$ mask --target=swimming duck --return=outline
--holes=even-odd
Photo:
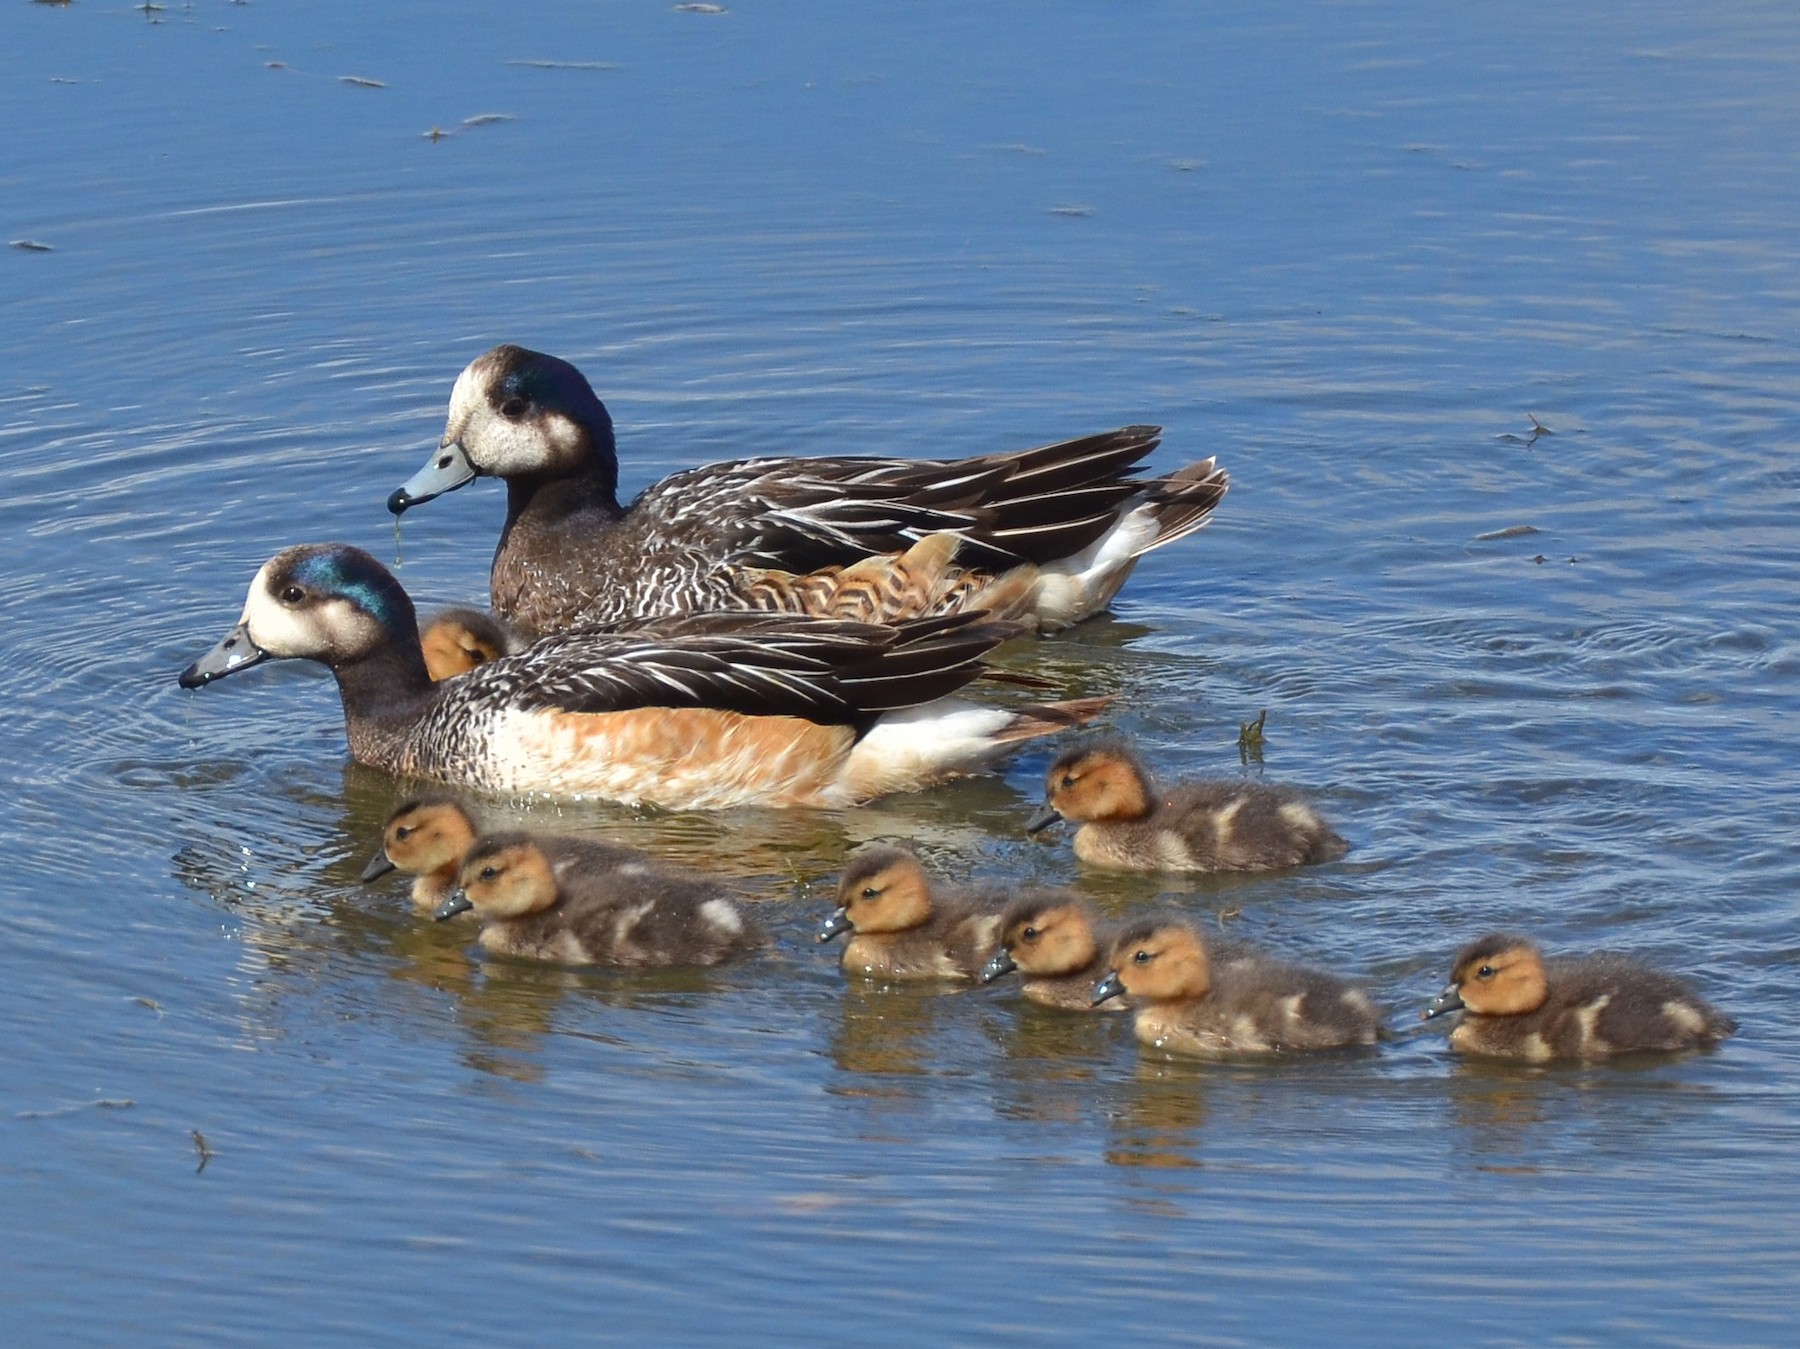
[[[394,809],[385,825],[380,846],[360,875],[365,884],[398,869],[414,877],[411,893],[415,910],[429,914],[454,891],[461,862],[477,840],[478,829],[463,805],[448,796],[429,795],[404,801]]]
[[[522,649],[526,644],[503,620],[484,610],[453,605],[437,612],[423,626],[420,641],[428,676],[435,682],[466,673],[471,669]]]
[[[580,840],[508,832],[489,835],[478,842],[462,863],[458,889],[438,906],[433,915],[442,921],[472,908],[483,924],[479,943],[491,953],[576,965],[658,966],[711,966],[748,953],[767,943],[760,928],[728,889],[696,874],[660,869],[628,852]]]
[[[653,633],[571,633],[539,641],[454,679],[433,685],[423,663],[413,605],[389,572],[370,555],[339,543],[293,547],[272,557],[253,579],[241,620],[218,645],[181,674],[182,687],[196,688],[270,658],[306,658],[326,664],[337,678],[353,758],[397,774],[501,791],[589,795],[676,808],[718,808],[746,804],[840,807],[980,770],[1025,741],[1089,720],[1104,707],[1104,697],[1002,709],[948,697],[980,672],[979,657],[1018,629],[971,614],[927,618],[889,627],[760,614],[695,615],[659,623]]]
[[[1096,1004],[1092,996],[1096,984],[1110,968],[1114,933],[1096,926],[1092,911],[1082,900],[1063,891],[1025,895],[1012,903],[1001,917],[999,948],[980,970],[980,981],[987,984],[1017,969],[1024,977],[1022,992],[1027,999],[1045,1006],[1069,1010],[1124,1010],[1124,1003],[1114,1000]]]
[[[876,979],[897,980],[943,978],[976,979],[995,943],[1008,892],[1000,890],[945,890],[935,886],[914,853],[902,847],[867,844],[849,857],[837,889],[838,907],[818,933],[820,944],[846,932],[853,933],[842,954],[843,970]]]
[[[1288,964],[1246,945],[1204,939],[1186,922],[1152,919],[1127,928],[1115,942],[1110,971],[1092,992],[1096,1004],[1125,993],[1139,1006],[1134,1029],[1140,1042],[1171,1051],[1210,1056],[1336,1049],[1376,1044],[1381,1032],[1380,1014],[1363,990],[1329,973]]]
[[[1705,1002],[1683,980],[1619,956],[1597,955],[1578,959],[1546,961],[1532,941],[1512,934],[1490,934],[1466,946],[1455,959],[1450,985],[1421,1015],[1422,1020],[1457,1011],[1463,1014],[1450,1036],[1451,1047],[1465,1053],[1533,1061],[1602,1058],[1619,1054],[1675,1051],[1711,1047],[1737,1030],[1735,1022]]]
[[[387,502],[395,515],[484,475],[507,480],[508,511],[491,572],[492,607],[530,635],[670,613],[749,608],[886,622],[927,613],[972,609],[1027,612],[1048,632],[1105,609],[1140,556],[1203,527],[1227,488],[1227,475],[1209,458],[1161,478],[1132,476],[1159,442],[1160,428],[1135,426],[1028,450],[955,460],[852,457],[755,459],[709,465],[666,477],[624,508],[618,503],[616,450],[611,418],[583,375],[566,360],[505,344],[476,357],[454,383],[441,447]],[[915,543],[944,530],[960,541],[959,572],[943,584],[917,589],[892,564]]]
[[[1103,740],[1067,750],[1053,762],[1046,779],[1046,803],[1025,827],[1034,834],[1063,819],[1081,824],[1073,839],[1076,856],[1096,865],[1122,870],[1207,872],[1267,870],[1337,860],[1349,847],[1297,793],[1285,788],[1228,780],[1186,782],[1160,793],[1141,758],[1121,741]]]

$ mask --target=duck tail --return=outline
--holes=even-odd
[[[1009,708],[986,706],[958,698],[945,698],[920,706],[885,714],[856,742],[840,780],[846,799],[858,802],[894,792],[915,790],[934,783],[987,770],[1027,741],[1077,727],[1098,715],[1112,699],[1104,696]]]

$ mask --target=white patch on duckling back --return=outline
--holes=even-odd
[[[1321,826],[1320,817],[1309,807],[1301,803],[1289,802],[1280,806],[1279,813],[1282,819],[1297,831],[1308,833],[1318,830]]]
[[[1706,1017],[1692,1005],[1682,1000],[1673,999],[1664,1003],[1661,1008],[1663,1015],[1679,1029],[1690,1035],[1699,1035],[1704,1032],[1707,1026]]]
[[[1606,1052],[1607,1046],[1597,1035],[1596,1028],[1598,1018],[1612,1000],[1612,995],[1608,993],[1601,995],[1591,1002],[1575,1010],[1574,1016],[1581,1035],[1581,1049]]]
[[[626,946],[633,930],[654,908],[654,901],[646,901],[623,910],[614,921],[612,938],[615,948],[622,948]]]
[[[1545,1061],[1554,1057],[1554,1052],[1541,1033],[1534,1031],[1526,1037],[1521,1046],[1522,1057],[1534,1061]]]
[[[715,928],[726,934],[735,936],[743,931],[743,920],[735,905],[727,900],[714,898],[703,902],[699,908],[700,915]]]

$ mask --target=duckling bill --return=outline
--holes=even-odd
[[[1537,1062],[1602,1059],[1621,1054],[1671,1052],[1712,1047],[1736,1031],[1736,1023],[1706,1002],[1681,979],[1618,956],[1601,955],[1548,961],[1529,939],[1509,934],[1489,934],[1466,946],[1455,959],[1450,984],[1421,1015],[1422,1021],[1452,1013],[1462,1013],[1450,1036],[1451,1047],[1464,1053]]]

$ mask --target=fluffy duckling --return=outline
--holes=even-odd
[[[882,626],[743,612],[680,616],[646,630],[576,633],[542,639],[456,678],[433,684],[423,661],[414,608],[398,582],[374,557],[344,544],[316,544],[284,549],[253,580],[239,624],[179,678],[194,689],[273,657],[323,662],[336,677],[353,758],[396,774],[497,791],[585,795],[679,809],[707,809],[749,804],[838,808],[985,769],[1025,741],[1091,720],[1109,701],[1101,697],[1001,709],[950,696],[983,673],[981,657],[1020,628],[971,613]]]
[[[955,460],[854,457],[758,459],[715,464],[674,474],[621,507],[615,438],[610,416],[579,369],[551,355],[503,344],[474,359],[454,383],[441,447],[387,502],[395,515],[485,475],[507,481],[507,514],[491,570],[492,607],[531,635],[683,612],[759,609],[890,622],[924,614],[1001,607],[990,586],[1028,586],[1020,607],[1045,631],[1076,622],[1106,607],[1141,555],[1199,530],[1227,490],[1227,475],[1209,458],[1162,477],[1138,477],[1142,462],[1159,444],[1160,428],[1139,425],[1028,450]],[[889,566],[929,534],[952,533],[958,542],[959,574],[947,588],[914,590]],[[870,602],[872,581],[883,594],[876,614],[844,609]]]
[[[1046,803],[1025,827],[1034,834],[1063,819],[1081,824],[1073,839],[1076,856],[1101,867],[1136,871],[1204,872],[1269,870],[1336,860],[1348,852],[1348,845],[1295,791],[1239,781],[1191,781],[1160,793],[1140,757],[1122,742],[1106,739],[1064,752],[1052,765],[1046,779]]]
[[[827,942],[844,932],[853,932],[840,961],[845,971],[877,979],[976,978],[996,940],[1006,896],[1002,891],[939,891],[913,852],[895,846],[869,845],[857,850],[848,860],[837,889],[838,907],[818,933],[818,942]]]
[[[425,915],[433,912],[455,889],[461,863],[478,838],[477,826],[462,805],[450,797],[433,795],[411,799],[394,808],[383,830],[381,845],[360,874],[363,882],[368,883],[397,869],[414,877],[411,893],[414,908]]]
[[[487,611],[454,605],[439,611],[427,622],[421,633],[421,648],[429,677],[435,682],[459,675],[521,649],[525,644],[504,621]]]
[[[1546,961],[1534,943],[1516,935],[1490,934],[1466,946],[1455,959],[1450,985],[1420,1016],[1424,1020],[1455,1011],[1464,1013],[1449,1037],[1452,1048],[1466,1053],[1531,1061],[1595,1059],[1621,1054],[1688,1050],[1713,1046],[1736,1030],[1736,1023],[1703,1000],[1683,980],[1619,956],[1597,955],[1578,959]]]
[[[764,946],[764,933],[726,888],[696,874],[657,869],[636,855],[579,840],[510,832],[486,836],[467,854],[459,873],[459,889],[440,904],[434,914],[440,921],[472,908],[483,924],[479,943],[491,953],[567,964],[651,967],[716,965]]]
[[[1149,920],[1124,930],[1114,945],[1110,971],[1092,992],[1096,1004],[1125,993],[1139,1006],[1134,1029],[1140,1042],[1172,1051],[1209,1056],[1324,1050],[1373,1045],[1381,1037],[1381,1015],[1362,989],[1331,974],[1282,962],[1245,945],[1203,940],[1196,929],[1185,921]]]
[[[1024,977],[1022,992],[1026,998],[1041,1005],[1068,1010],[1126,1010],[1123,1001],[1093,1002],[1094,985],[1108,972],[1115,933],[1097,927],[1090,907],[1070,893],[1029,894],[1014,901],[1001,916],[1000,947],[980,970],[980,982],[989,983],[1017,969]]]

